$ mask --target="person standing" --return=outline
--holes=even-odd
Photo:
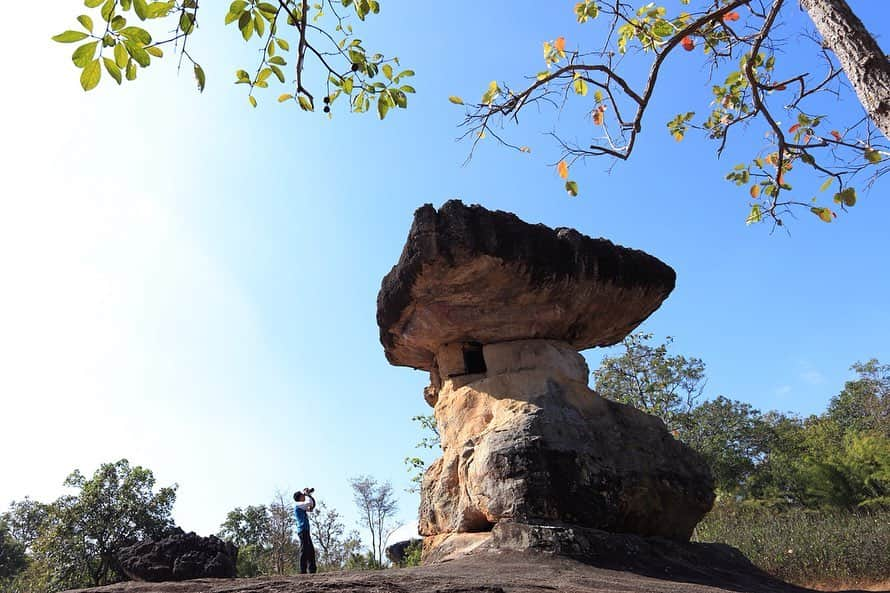
[[[310,534],[310,524],[308,515],[315,507],[315,501],[312,496],[313,488],[305,488],[301,491],[295,492],[293,497],[295,502],[294,512],[297,528],[297,532],[301,547],[300,556],[300,573],[304,574],[308,573],[313,574],[317,572],[315,551]]]

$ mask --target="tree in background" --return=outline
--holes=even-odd
[[[309,516],[312,531],[318,554],[317,563],[321,571],[334,567],[339,568],[346,561],[342,554],[342,538],[346,529],[341,520],[339,512],[329,507],[322,501]]]
[[[269,507],[269,536],[270,552],[269,556],[271,564],[270,569],[271,574],[281,575],[288,574],[295,571],[299,550],[299,544],[294,538],[293,528],[294,518],[291,503],[287,501],[283,493],[278,491]]]
[[[231,542],[239,548],[236,568],[238,576],[247,577],[257,576],[262,573],[262,565],[269,543],[270,519],[268,510],[265,505],[237,507],[228,513],[217,534],[219,538]]]
[[[29,556],[28,566],[22,577],[25,581],[20,588],[24,591],[54,591],[107,584],[124,578],[115,558],[120,549],[144,539],[156,539],[166,536],[174,526],[171,515],[176,493],[176,485],[155,490],[155,477],[149,469],[130,465],[126,458],[116,462],[102,464],[89,479],[76,469],[63,483],[76,491],[46,505],[28,499],[11,505],[10,511],[4,514],[4,520],[19,537]]]
[[[874,358],[865,363],[856,362],[851,368],[860,376],[856,380],[847,382],[842,392],[833,398],[828,407],[827,415],[845,430],[851,429],[859,431],[877,432],[890,438],[890,365],[882,365]]]
[[[654,335],[646,333],[635,333],[626,337],[621,344],[624,350],[619,356],[605,356],[599,367],[593,374],[595,378],[595,389],[601,396],[630,405],[662,419],[670,431],[678,431],[682,428],[685,415],[689,413],[702,393],[705,385],[705,366],[701,359],[668,354],[668,348],[673,342],[672,337],[667,337],[665,343],[655,346],[649,345]]]
[[[693,408],[681,418],[681,439],[704,457],[712,470],[718,491],[729,492],[738,492],[762,461],[766,451],[769,428],[762,418],[761,413],[749,404],[719,396],[713,400],[706,401]]]
[[[51,506],[26,497],[23,501],[13,501],[10,505],[9,509],[3,516],[12,537],[23,544],[27,550],[31,547],[49,518]]]
[[[27,565],[27,558],[25,552],[25,545],[20,541],[14,538],[5,521],[0,518],[0,586],[15,577],[25,569]]]
[[[786,38],[776,32],[782,15],[799,5],[791,0],[681,0],[681,7],[644,3],[581,0],[572,9],[579,23],[605,23],[588,47],[573,44],[560,36],[543,44],[544,69],[517,87],[493,79],[477,104],[468,104],[464,124],[474,146],[486,136],[526,154],[531,147],[504,139],[503,123],[516,123],[528,109],[554,110],[554,138],[561,157],[555,165],[569,195],[578,195],[579,183],[569,178],[569,168],[577,161],[601,156],[627,161],[633,152],[667,60],[689,52],[707,65],[715,83],[700,103],[706,106],[704,116],[682,104],[665,128],[679,142],[693,128],[716,143],[718,157],[733,137],[754,122],[755,138],[768,130],[761,150],[729,172],[726,179],[745,189],[749,205],[748,224],[769,220],[780,226],[786,213],[807,209],[827,223],[857,202],[855,180],[866,176],[869,184],[885,172],[890,134],[890,61],[844,0],[799,0],[819,34],[804,31]],[[280,0],[276,2],[234,0],[224,19],[244,41],[255,41],[259,50],[258,63],[235,71],[234,83],[246,85],[249,104],[257,106],[256,93],[276,80],[286,86],[277,101],[294,103],[313,112],[319,95],[329,117],[338,98],[351,113],[375,110],[381,119],[394,107],[405,108],[413,87],[403,82],[415,73],[399,69],[399,60],[368,51],[353,31],[351,16],[362,21],[381,10],[378,0]],[[135,80],[138,70],[165,56],[163,47],[179,49],[179,63],[191,62],[199,90],[203,91],[207,76],[188,48],[189,39],[200,27],[198,0],[83,0],[90,13],[77,16],[78,28],[54,36],[54,41],[79,44],[72,56],[85,91],[97,87],[104,71],[118,83]],[[823,179],[822,192],[836,183],[831,201],[802,199],[791,193],[791,169],[797,164]],[[783,41],[811,41],[812,57],[806,65],[785,63]],[[845,85],[852,85],[862,111],[854,117],[842,117],[836,105],[820,97],[844,97]],[[590,126],[587,139],[576,141],[577,118],[583,116]],[[135,21],[158,21],[159,40]],[[632,79],[634,70],[649,71],[641,81]],[[290,81],[284,73],[290,59],[295,76]],[[308,63],[317,78],[304,77]],[[451,102],[463,105],[465,101],[452,95]]]
[[[397,502],[394,496],[391,485],[388,481],[383,483],[378,483],[376,479],[369,476],[360,476],[350,479],[350,485],[353,491],[354,501],[359,511],[363,526],[367,528],[371,538],[371,556],[378,567],[383,566],[385,540],[391,529],[390,523],[397,509]]]

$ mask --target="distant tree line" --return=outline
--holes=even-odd
[[[141,541],[160,539],[176,532],[172,511],[176,495],[176,485],[156,489],[153,472],[124,460],[102,464],[89,480],[76,469],[64,482],[73,491],[51,503],[43,503],[27,498],[12,503],[7,512],[0,514],[0,590],[4,593],[44,593],[109,584],[127,579],[117,562],[118,550]],[[362,526],[370,535],[371,547],[365,550],[358,530],[347,531],[340,513],[323,502],[310,514],[311,529],[320,571],[381,568],[385,566],[384,552],[386,539],[394,527],[392,522],[397,508],[391,485],[368,476],[360,476],[349,480]],[[217,536],[238,546],[237,570],[238,576],[285,575],[298,572],[299,542],[294,531],[293,505],[288,497],[278,491],[269,504],[235,508],[226,515]]]
[[[623,341],[619,355],[605,357],[594,374],[596,390],[604,397],[628,404],[661,418],[674,435],[702,454],[712,468],[719,494],[744,500],[777,505],[816,508],[831,507],[850,510],[890,508],[890,366],[874,359],[851,366],[857,376],[832,398],[824,413],[805,417],[775,411],[761,412],[749,404],[722,396],[701,401],[706,381],[704,363],[699,359],[669,354],[670,337],[663,344],[652,345],[652,334],[632,334]]]

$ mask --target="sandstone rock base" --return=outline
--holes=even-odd
[[[566,343],[548,340],[524,340],[483,346],[486,372],[474,375],[453,375],[447,367],[448,351],[439,353],[442,382],[435,409],[444,455],[430,466],[421,485],[420,532],[426,536],[490,531],[500,523],[561,524],[607,531],[688,540],[694,527],[713,504],[713,481],[707,465],[696,453],[674,438],[658,418],[600,397],[587,387],[588,370],[584,359]],[[448,541],[448,537],[433,537],[426,548]]]

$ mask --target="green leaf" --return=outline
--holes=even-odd
[[[291,100],[294,98],[292,94],[286,93],[285,94],[281,94],[278,98],[278,102],[281,103],[286,101]]]
[[[255,108],[257,107],[257,101],[256,99],[253,95],[249,95],[248,98],[250,105]]]
[[[128,52],[132,58],[134,60],[142,67],[148,67],[150,64],[151,57],[145,49],[139,45],[126,40],[124,44]]]
[[[171,1],[165,2],[159,2],[155,1],[148,5],[146,9],[146,16],[150,19],[166,17],[174,7],[175,3]]]
[[[835,194],[833,199],[835,203],[840,204],[847,207],[851,207],[855,206],[857,200],[855,188],[849,187]]]
[[[281,68],[275,64],[271,64],[269,67],[273,72],[281,83],[285,83],[285,76]]]
[[[573,181],[566,181],[565,188],[568,194],[572,197],[577,197],[578,193],[578,186],[577,182]]]
[[[830,209],[822,207],[811,207],[810,210],[813,214],[817,215],[823,222],[829,223],[832,221],[833,215]]]
[[[384,119],[390,107],[388,96],[386,93],[379,95],[377,103],[378,113],[381,120]]]
[[[298,98],[299,106],[305,111],[313,111],[313,107],[311,101],[306,96],[301,94]]]
[[[596,103],[597,104],[598,104],[602,103],[603,99],[603,94],[600,90],[596,90],[594,94],[594,99]]]
[[[870,148],[866,149],[864,154],[867,161],[871,164],[876,164],[882,162],[882,156],[880,152],[876,150]]]
[[[147,45],[151,43],[152,39],[148,31],[139,27],[132,26],[124,28],[119,33],[128,39],[129,39],[142,45]]]
[[[115,62],[119,68],[124,68],[129,60],[129,56],[122,42],[115,45],[113,52],[114,52],[114,56]]]
[[[81,15],[76,18],[81,24],[89,33],[93,33],[93,22],[91,18],[87,15]]]
[[[248,2],[244,0],[236,0],[231,3],[229,10],[229,13],[235,13],[239,14],[244,11],[248,4]]]
[[[265,33],[265,22],[261,16],[259,12],[254,12],[254,16],[253,18],[254,24],[254,28],[256,32],[259,37],[263,37]]]
[[[287,41],[283,39],[277,37],[276,42],[281,50],[285,51],[289,51],[289,45]]]
[[[406,94],[401,91],[397,89],[389,89],[389,93],[391,98],[397,107],[405,109],[407,106],[407,98]]]
[[[52,37],[52,40],[62,43],[72,43],[83,40],[88,37],[88,34],[82,32],[69,30],[62,33]]]
[[[413,86],[409,85],[403,85],[399,87],[402,92],[409,93],[416,93],[416,91]]]
[[[80,68],[86,67],[94,57],[99,41],[91,41],[80,46],[72,53],[72,60],[75,65]]]
[[[488,90],[483,94],[481,102],[487,105],[492,103],[499,93],[500,90],[496,81],[491,81],[489,84]]]
[[[149,46],[144,49],[151,55],[159,58],[163,57],[163,52],[161,48],[156,46]]]
[[[575,93],[582,96],[586,96],[588,92],[588,86],[586,82],[583,78],[577,77],[573,82],[573,89]]]
[[[196,80],[199,92],[203,92],[206,83],[206,79],[205,72],[199,64],[194,64],[194,73]]]
[[[279,56],[273,56],[267,61],[272,64],[282,65],[286,65],[286,61],[283,57]]]
[[[347,94],[351,94],[354,86],[354,82],[352,77],[343,79],[342,86],[343,92]]]
[[[236,79],[240,81],[244,81],[246,82],[250,80],[250,78],[248,72],[242,69],[240,69],[236,71]]]
[[[89,7],[90,8],[94,8],[98,6],[104,2],[104,0],[85,0],[84,2],[85,6]]]
[[[110,22],[114,15],[114,11],[117,3],[116,0],[106,0],[100,9],[100,13],[102,17],[106,22]]]
[[[455,104],[462,105],[464,105],[464,101],[458,96],[449,96],[449,101]]]
[[[832,177],[828,177],[821,185],[819,188],[819,191],[822,192],[828,189],[832,184],[834,180],[834,178]]]
[[[114,61],[108,58],[103,58],[104,64],[108,72],[115,80],[118,84],[122,84],[122,74],[120,69]]]
[[[758,204],[754,204],[751,210],[749,215],[746,220],[746,225],[749,225],[761,222],[762,220],[762,215],[760,206]]]
[[[384,64],[382,68],[383,72],[387,79],[391,81],[393,77],[393,70],[390,64]]]
[[[101,68],[100,61],[96,59],[90,62],[86,65],[81,73],[80,80],[81,85],[84,91],[89,91],[95,88],[98,84],[101,78]]]
[[[134,0],[133,7],[135,12],[137,16],[140,20],[145,20],[147,17],[147,5],[146,0]]]
[[[137,74],[137,70],[135,62],[131,59],[129,59],[126,66],[125,74],[128,81],[132,81],[136,79]]]
[[[194,26],[194,20],[192,14],[188,12],[182,12],[180,17],[179,26],[180,30],[186,35],[190,34],[193,30]]]
[[[243,12],[239,18],[238,25],[243,37],[245,41],[249,40],[253,33],[254,27],[250,12]]]

